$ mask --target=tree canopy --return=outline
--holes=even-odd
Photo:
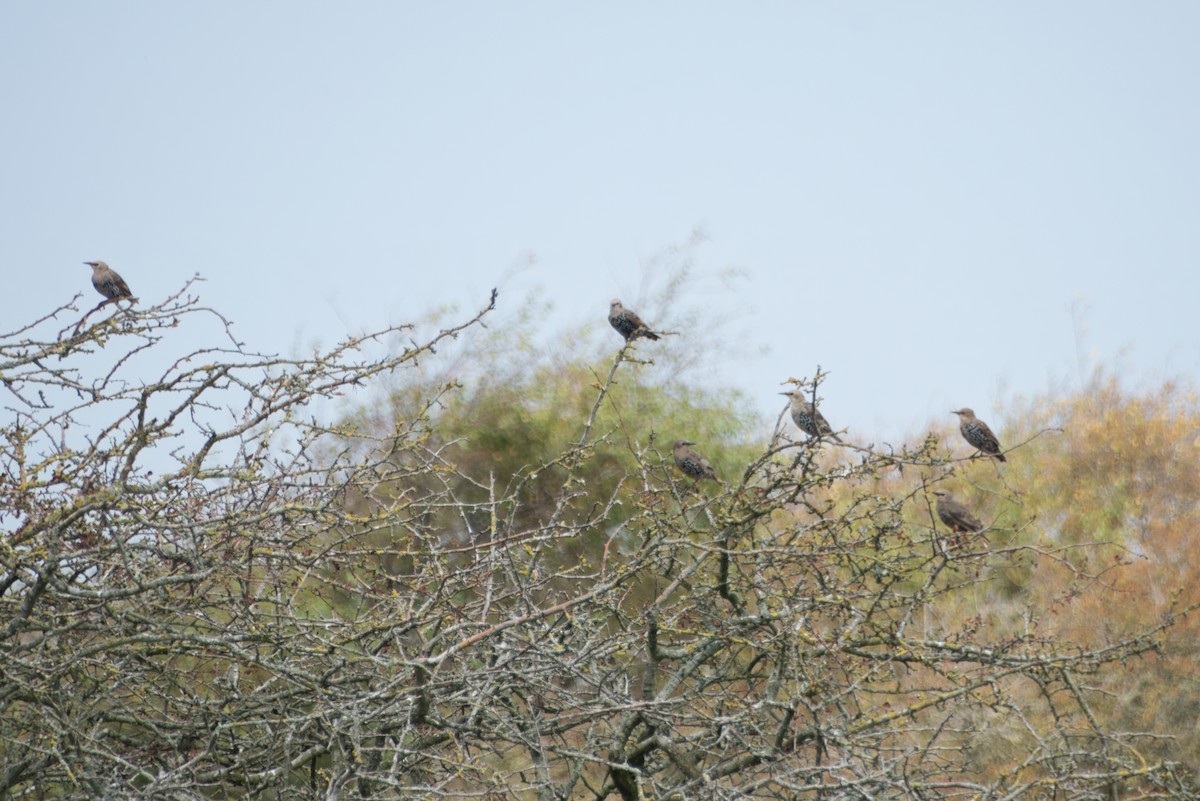
[[[803,436],[785,421],[767,431],[733,392],[682,393],[653,361],[682,340],[620,342],[550,354],[521,339],[519,328],[482,330],[498,301],[443,327],[396,326],[291,359],[253,353],[186,290],[162,303],[77,320],[74,303],[0,336],[0,385],[7,412],[0,445],[0,795],[24,798],[491,798],[1038,799],[1195,798],[1194,590],[1189,554],[1197,503],[1197,402],[1175,386],[1138,394],[1107,378],[1069,397],[1028,401],[1004,434],[1009,463],[973,458],[946,427],[896,449]],[[935,514],[935,490],[948,490],[983,522],[981,532],[949,531]],[[719,481],[696,481],[674,468],[670,445],[688,439],[713,465]],[[180,351],[179,326],[207,326],[210,346]],[[792,383],[816,401],[828,376],[816,370]],[[318,413],[339,398],[353,402],[338,416]]]

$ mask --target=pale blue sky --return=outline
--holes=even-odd
[[[161,298],[199,271],[203,300],[236,321],[239,337],[265,351],[403,321],[449,303],[472,309],[500,282],[503,315],[536,286],[555,305],[553,321],[604,319],[610,297],[619,296],[653,322],[669,313],[640,303],[643,261],[701,225],[711,240],[697,252],[700,274],[736,265],[748,275],[730,295],[703,281],[687,301],[717,312],[737,308],[747,357],[721,357],[712,372],[761,401],[764,416],[782,408],[778,382],[821,365],[834,373],[822,391],[833,424],[891,440],[966,404],[998,422],[1008,399],[1079,378],[1070,303],[1086,299],[1087,349],[1136,380],[1193,379],[1200,365],[1197,264],[1200,236],[1200,2],[600,3],[12,2],[0,5],[0,216],[7,291],[0,298],[0,322],[9,327],[84,290],[93,303],[84,259],[106,259],[145,301]]]

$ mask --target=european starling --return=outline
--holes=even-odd
[[[93,268],[92,283],[96,290],[110,301],[114,301],[126,298],[134,300],[131,291],[126,283],[118,273],[113,270],[103,261],[83,262]]]
[[[608,318],[610,323],[628,342],[639,337],[643,337],[654,340],[661,338],[647,326],[634,311],[625,309],[619,299],[612,299]]]
[[[977,532],[983,528],[982,524],[964,505],[956,501],[945,491],[937,490],[933,493],[937,496],[936,511],[941,521],[955,533]]]
[[[240,669],[237,663],[231,663],[224,676],[217,681],[232,691],[235,695],[238,694],[238,685],[240,677]]]
[[[987,424],[975,417],[973,410],[969,408],[963,408],[952,412],[960,417],[960,431],[969,444],[985,454],[993,456],[1001,462],[1006,462],[1006,457],[1002,454],[998,440]]]
[[[683,440],[674,442],[673,451],[675,464],[684,474],[698,481],[706,478],[719,481],[708,460],[689,447],[695,443]]]
[[[843,442],[840,438],[832,429],[825,418],[813,403],[805,400],[804,394],[800,389],[781,393],[789,397],[791,402],[791,416],[795,424],[808,435],[815,438],[826,436],[838,442]]]

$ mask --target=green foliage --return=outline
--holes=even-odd
[[[554,566],[597,559],[634,508],[646,485],[628,479],[643,472],[661,484],[679,479],[671,460],[671,443],[678,438],[695,441],[723,478],[733,482],[757,449],[750,436],[759,425],[742,395],[726,389],[692,394],[677,382],[679,363],[655,364],[661,349],[643,342],[624,351],[620,375],[609,382],[613,356],[620,348],[620,338],[607,329],[599,346],[590,344],[586,328],[562,333],[553,351],[538,346],[530,332],[542,331],[537,307],[523,310],[513,325],[475,333],[462,354],[445,366],[430,361],[389,392],[385,415],[374,414],[375,404],[353,413],[341,429],[352,432],[369,448],[393,435],[397,420],[422,419],[422,449],[448,472],[437,475],[434,486],[425,475],[418,495],[448,489],[459,504],[455,509],[427,510],[426,521],[443,538],[462,544],[499,539],[517,530],[535,529],[549,520],[571,529],[582,527],[586,534],[552,555]],[[397,497],[414,492],[412,484],[391,489]],[[427,397],[437,391],[437,405],[427,409]],[[603,499],[603,514],[596,518],[597,499]]]

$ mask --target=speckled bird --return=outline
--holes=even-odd
[[[707,459],[702,456],[690,447],[696,443],[684,440],[674,442],[673,451],[675,464],[684,474],[698,481],[705,479],[719,480]]]
[[[95,289],[110,301],[125,299],[134,300],[130,289],[122,277],[108,266],[104,261],[90,261],[84,263],[93,268],[92,282]]]
[[[612,299],[608,318],[610,323],[628,342],[640,337],[656,340],[660,338],[658,334],[651,330],[640,318],[636,313],[631,310],[625,309],[619,299]]]
[[[791,406],[790,411],[794,424],[811,437],[828,437],[838,442],[843,442],[839,436],[834,432],[825,418],[812,402],[806,400],[804,394],[801,390],[792,390],[781,394],[790,398]]]
[[[992,456],[1001,462],[1007,462],[1006,457],[1002,454],[998,440],[987,424],[976,417],[972,409],[966,407],[952,412],[960,417],[960,431],[968,443],[986,455]]]
[[[955,533],[977,532],[983,528],[982,523],[962,504],[957,501],[947,492],[937,489],[934,493],[937,497],[936,506],[936,511],[941,521]]]

